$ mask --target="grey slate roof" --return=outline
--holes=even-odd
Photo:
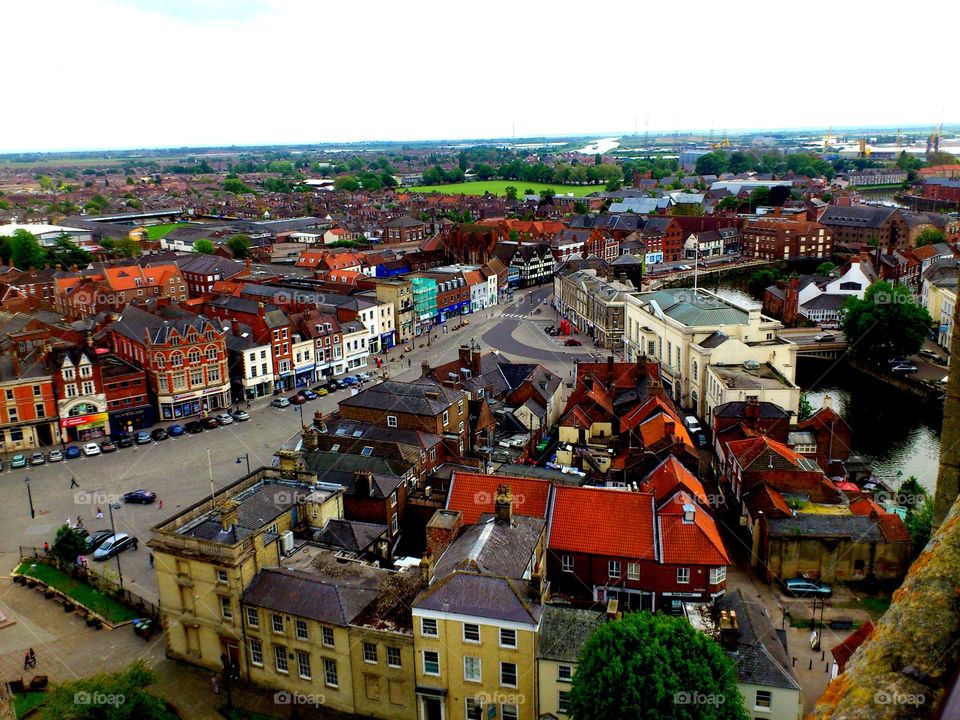
[[[407,383],[392,381],[385,381],[362,390],[353,396],[342,399],[339,405],[383,410],[392,410],[409,414],[434,417],[448,409],[458,400],[466,398],[466,393],[453,389],[431,384]]]
[[[880,527],[874,519],[868,516],[855,516],[808,514],[801,513],[793,517],[780,519],[768,519],[770,537],[840,537],[856,539],[869,542],[885,542],[885,538]]]
[[[330,519],[322,529],[315,531],[314,536],[314,541],[321,544],[346,550],[355,553],[361,553],[367,550],[382,537],[386,537],[388,530],[386,525],[342,519]]]
[[[818,221],[824,225],[854,227],[879,228],[898,209],[876,206],[859,205],[849,206],[840,206],[830,205]]]
[[[492,514],[483,514],[476,525],[469,526],[445,551],[436,563],[435,575],[442,578],[461,568],[493,575],[521,579],[528,567],[535,551],[537,542],[545,526],[544,519],[515,515],[511,525],[497,522]]]
[[[590,610],[547,605],[544,609],[541,625],[538,658],[563,662],[576,663],[583,647],[594,631],[603,623],[605,615],[601,612]]]
[[[747,403],[743,401],[732,401],[720,405],[715,408],[713,414],[714,417],[743,419],[748,417],[746,413]],[[762,419],[780,419],[785,420],[789,419],[790,414],[775,404],[767,401],[762,401],[758,402],[760,412],[758,416]]]
[[[378,582],[376,577],[330,578],[294,570],[275,568],[266,568],[257,574],[242,595],[241,603],[339,626],[347,626],[378,596]]]
[[[138,343],[144,343],[145,331],[149,333],[152,344],[166,344],[173,329],[181,335],[185,335],[188,328],[192,327],[198,332],[202,332],[209,323],[216,333],[223,333],[216,323],[202,316],[165,306],[158,307],[158,311],[161,315],[146,312],[133,304],[129,304],[111,326],[114,330]]]
[[[414,608],[461,614],[469,616],[537,625],[544,606],[529,596],[526,583],[504,578],[487,576],[465,571],[459,571],[429,586],[414,604]]]
[[[718,602],[719,610],[736,611],[740,632],[739,645],[736,651],[726,651],[727,656],[737,665],[739,681],[748,684],[796,690],[800,687],[784,644],[775,630],[771,619],[761,604],[744,598],[738,589],[724,595]]]

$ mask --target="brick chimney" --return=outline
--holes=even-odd
[[[676,428],[675,423],[672,419],[664,421],[664,436],[672,440],[674,437]]]
[[[236,503],[232,501],[227,501],[219,509],[222,528],[223,532],[229,532],[237,522],[238,516],[238,507]]]
[[[258,316],[261,320],[265,320],[265,306],[263,302],[258,302]]]
[[[430,362],[424,359],[421,363],[421,377],[427,377],[431,370]]]
[[[470,364],[472,373],[475,377],[481,375],[481,352],[479,346],[474,346],[470,352]]]
[[[470,364],[470,355],[471,351],[469,346],[465,344],[461,344],[458,348],[458,358],[462,364]]]
[[[582,381],[585,388],[590,392],[593,388],[593,381],[594,379],[592,373],[586,373]]]
[[[512,518],[513,498],[510,486],[502,484],[498,485],[494,508],[497,524],[501,524],[512,525]]]
[[[233,317],[230,321],[232,334],[236,337],[240,337],[241,334],[239,321]]]
[[[436,510],[426,526],[426,544],[427,552],[434,558],[439,558],[450,544],[455,540],[462,528],[462,512],[450,510]]]
[[[358,470],[354,472],[354,491],[355,497],[360,498],[371,497],[373,486],[372,472],[367,470]]]
[[[740,636],[740,630],[736,611],[730,611],[722,610],[719,624],[720,644],[724,649],[733,650],[737,650]]]
[[[432,579],[434,566],[434,557],[428,547],[422,558],[419,566],[421,575],[422,585],[425,586],[429,585]]]

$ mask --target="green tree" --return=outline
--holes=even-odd
[[[905,524],[913,542],[913,553],[916,557],[923,551],[930,539],[932,530],[932,520],[934,504],[934,498],[926,494],[916,509],[908,509],[905,520]]]
[[[194,244],[194,251],[198,253],[207,254],[212,254],[215,252],[215,248],[212,242],[207,239],[199,239]]]
[[[516,187],[511,185],[509,185],[504,188],[504,192],[506,199],[514,201],[517,200],[518,195],[518,191]]]
[[[943,231],[933,227],[926,227],[918,235],[916,241],[916,247],[946,242],[945,241],[945,234]]]
[[[236,177],[227,177],[222,184],[223,190],[237,194],[245,194],[254,193],[253,189],[248,186],[240,179]]]
[[[740,151],[734,151],[729,155],[728,171],[735,174],[742,173],[750,170],[753,163],[753,158],[747,153]]]
[[[349,175],[345,175],[337,178],[334,182],[334,186],[336,190],[351,192],[357,191],[361,185],[356,177]]]
[[[956,156],[950,153],[943,151],[930,152],[926,157],[927,164],[931,166],[955,164],[959,162]]]
[[[9,237],[5,236],[0,236],[0,260],[4,264],[10,265],[11,260],[11,242]]]
[[[716,207],[721,211],[737,211],[740,206],[740,200],[734,195],[728,195],[720,200]]]
[[[770,200],[770,187],[762,186],[757,188],[750,194],[750,203],[751,209],[755,209],[759,206],[769,204]]]
[[[474,166],[474,172],[479,179],[483,181],[488,180],[495,176],[496,172],[492,166],[486,163],[481,163]]]
[[[105,238],[100,242],[101,246],[108,250],[113,257],[139,257],[142,253],[142,248],[138,242],[128,237],[123,237],[114,239],[110,238]]]
[[[588,211],[588,207],[585,201],[580,200],[576,200],[573,204],[573,212],[576,214],[586,214]]]
[[[918,509],[923,503],[928,494],[925,488],[923,487],[915,476],[909,476],[907,480],[902,483],[897,492],[898,501],[909,509]]]
[[[169,720],[172,716],[162,699],[149,693],[146,689],[154,680],[154,675],[143,660],[137,660],[122,673],[98,674],[55,686],[48,694],[45,702],[36,717],[40,720]]]
[[[776,283],[780,278],[780,273],[776,269],[764,268],[755,271],[751,274],[748,280],[748,291],[755,298],[762,299],[766,288]]]
[[[51,548],[51,554],[63,563],[68,565],[74,563],[78,557],[85,552],[86,544],[84,537],[79,534],[75,529],[71,528],[66,525],[62,525],[57,531],[54,542]]]
[[[820,264],[816,269],[814,275],[829,275],[835,268],[836,270],[836,265],[829,261],[827,261]]]
[[[10,241],[10,260],[13,266],[21,270],[38,269],[43,268],[47,257],[46,252],[34,235],[24,229],[16,229],[13,234]]]
[[[90,264],[92,257],[90,253],[80,248],[65,234],[56,239],[54,245],[46,250],[48,263],[52,265],[59,265],[66,269],[75,266],[82,268],[86,267]]]
[[[798,419],[801,422],[809,418],[814,414],[815,410],[806,393],[801,393],[799,400]]]
[[[903,150],[897,160],[897,166],[908,173],[917,171],[924,165],[923,161],[917,157],[909,155]]]
[[[843,328],[848,340],[848,351],[855,359],[880,364],[891,358],[909,356],[918,352],[932,325],[932,320],[926,308],[918,304],[907,287],[899,283],[894,286],[885,281],[876,281],[868,288],[862,300],[852,295],[843,305]]]
[[[707,720],[746,720],[747,716],[737,684],[737,670],[716,641],[696,629],[684,618],[644,612],[631,612],[621,619],[600,625],[584,646],[570,691],[569,714],[579,720],[609,720],[613,718],[629,718],[633,720],[691,720],[695,718]]]
[[[392,172],[387,171],[383,171],[379,177],[380,182],[383,188],[390,188],[397,187],[399,183]]]
[[[696,159],[695,172],[699,175],[709,175],[707,174],[718,175],[726,171],[728,164],[728,158],[723,152],[715,151],[703,155]]]
[[[613,178],[606,183],[605,190],[608,192],[614,192],[621,189],[622,185],[622,180]]]
[[[233,254],[236,259],[246,259],[250,254],[250,239],[248,235],[242,234],[234,234],[226,243],[227,247]]]
[[[38,180],[40,188],[47,191],[51,191],[55,190],[56,186],[54,180],[50,176],[46,175],[39,175],[35,178]]]

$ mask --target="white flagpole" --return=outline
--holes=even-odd
[[[695,259],[694,271],[695,269],[694,278],[694,296],[696,296],[698,285],[699,252],[699,235],[695,235]]]

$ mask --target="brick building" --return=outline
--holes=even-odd
[[[95,315],[103,311],[121,312],[129,303],[165,299],[175,302],[187,300],[187,286],[176,264],[142,265],[128,265],[105,268],[88,274],[72,275],[55,278],[56,302],[59,310],[71,321]]]
[[[743,229],[742,238],[744,255],[764,259],[777,260],[816,259],[829,259],[833,251],[833,236],[830,229],[819,223],[776,216],[763,216],[748,221]]]
[[[390,221],[385,224],[383,232],[383,239],[385,243],[400,243],[416,241],[417,242],[423,241],[427,236],[427,226],[424,222],[405,216]]]
[[[109,433],[109,422],[106,398],[96,353],[91,347],[74,347],[56,348],[48,355],[63,442],[90,441],[103,437]]]
[[[0,357],[0,392],[2,396],[0,407],[0,448],[6,453],[28,450],[41,446],[49,446],[59,442],[57,410],[52,377],[43,360],[43,351],[38,348],[30,348],[23,352],[8,346]]]
[[[906,244],[908,236],[908,227],[899,209],[884,207],[861,205],[842,206],[838,205],[830,205],[820,217],[818,221],[832,232],[834,242],[838,244],[859,243],[871,243],[875,240],[881,247],[900,247]]]

